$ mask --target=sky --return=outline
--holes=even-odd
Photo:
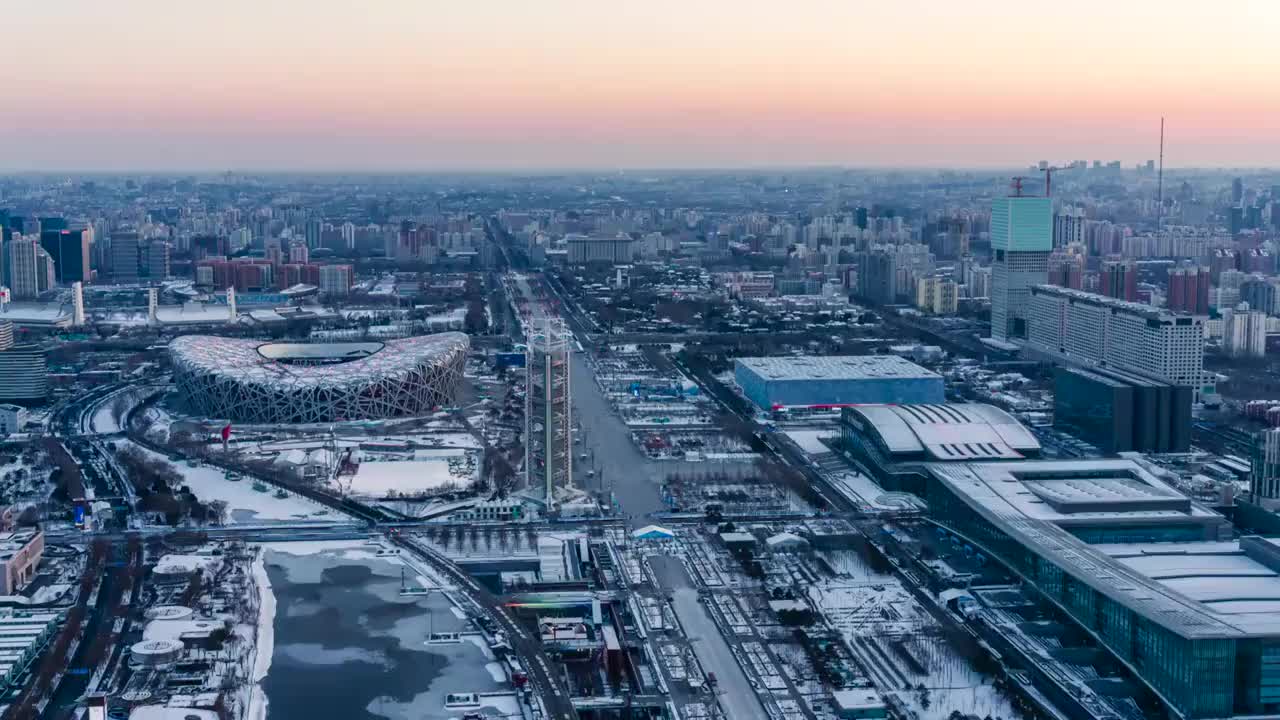
[[[813,166],[1020,167],[1038,160],[1123,160],[1126,165],[1157,157],[1161,114],[1166,118],[1166,166],[1280,167],[1280,2],[1239,0],[1227,4],[1173,0],[964,0],[223,0],[197,3],[167,0],[47,0],[8,4],[0,66],[6,104],[0,112],[0,168],[12,170],[494,170]]]

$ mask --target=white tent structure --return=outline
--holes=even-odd
[[[675,533],[668,529],[655,525],[649,525],[636,530],[632,534],[632,538],[639,540],[668,540],[675,538]]]

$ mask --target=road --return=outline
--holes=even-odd
[[[679,558],[662,555],[649,555],[647,560],[659,582],[671,595],[673,608],[684,633],[689,640],[702,670],[716,674],[718,700],[728,718],[735,720],[742,718],[769,718],[765,710],[728,644],[704,605],[700,602],[697,590]]]
[[[584,354],[574,353],[571,367],[571,383],[575,421],[583,430],[580,434],[584,442],[574,446],[580,457],[582,452],[594,453],[596,478],[587,478],[585,472],[575,472],[575,482],[589,490],[600,490],[601,481],[605,490],[612,490],[614,498],[623,513],[630,515],[629,523],[636,526],[645,525],[648,514],[665,510],[661,495],[661,485],[665,477],[665,469],[658,463],[645,456],[630,439],[630,430],[615,413],[595,381],[594,373]]]

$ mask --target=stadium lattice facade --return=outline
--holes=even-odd
[[[244,423],[324,423],[421,415],[453,402],[462,379],[470,339],[463,333],[445,333],[373,343],[292,344],[207,336],[182,336],[169,345],[176,383],[191,411],[209,417]]]

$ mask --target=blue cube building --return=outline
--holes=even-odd
[[[945,399],[943,379],[939,375],[900,357],[889,355],[867,356],[797,357],[793,356],[740,358],[736,360],[735,378],[745,395],[764,410],[788,407],[838,406],[865,404],[943,403]]]

